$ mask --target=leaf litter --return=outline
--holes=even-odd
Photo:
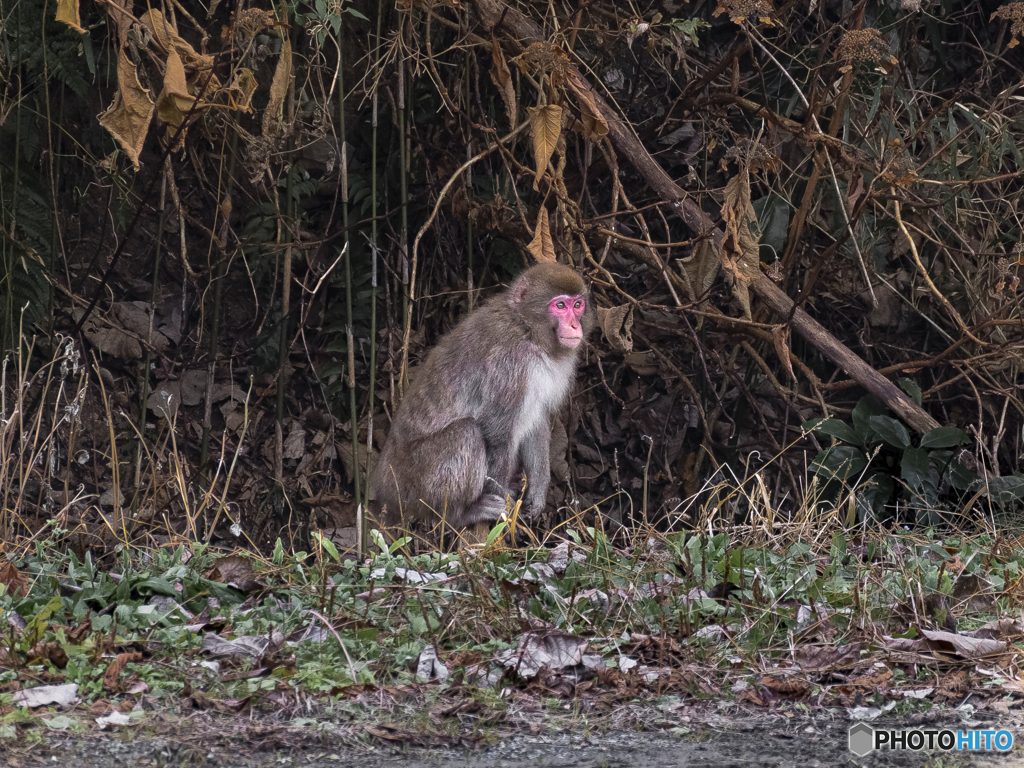
[[[568,716],[608,723],[637,702],[670,702],[675,711],[754,709],[775,716],[812,711],[935,717],[969,702],[976,712],[1004,713],[1024,707],[1020,660],[1019,584],[1024,555],[987,537],[942,540],[896,535],[867,542],[838,533],[822,552],[798,541],[768,549],[725,534],[650,536],[631,547],[615,546],[599,529],[571,530],[556,546],[519,550],[493,548],[477,554],[381,554],[360,562],[325,552],[317,561],[302,552],[264,560],[239,552],[221,556],[200,545],[122,552],[116,565],[37,548],[0,568],[6,639],[0,658],[0,745],[31,730],[117,730],[188,713],[308,716],[309,711],[347,712],[351,738],[424,745],[474,743],[490,734],[519,733]],[[682,721],[669,714],[658,727],[676,728]]]

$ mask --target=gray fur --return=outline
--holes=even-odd
[[[442,517],[453,529],[499,518],[505,507],[505,499],[520,486],[519,472],[527,473],[526,508],[531,514],[543,510],[550,478],[549,449],[550,435],[549,416],[565,403],[574,378],[578,350],[561,345],[547,304],[552,297],[564,294],[585,296],[588,304],[581,322],[585,338],[594,312],[580,275],[566,266],[538,265],[524,272],[508,290],[491,298],[440,341],[417,372],[393,422],[388,440],[378,459],[371,482],[372,511],[389,527],[407,526],[414,521],[427,521],[429,528]]]

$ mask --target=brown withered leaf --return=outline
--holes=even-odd
[[[159,119],[168,126],[168,136],[175,134],[189,112],[193,110],[196,100],[188,91],[184,64],[176,51],[172,49],[168,54],[166,65],[163,87],[157,99],[157,112]]]
[[[113,318],[115,311],[107,318],[109,324],[101,325],[103,319],[92,315],[88,318],[83,326],[83,331],[86,336],[103,354],[126,360],[138,359],[142,357],[142,348],[137,338],[116,324]],[[76,309],[72,315],[80,319],[84,310]]]
[[[807,680],[801,675],[790,673],[781,675],[763,675],[758,682],[766,689],[781,697],[793,699],[802,698],[810,693],[811,687]]]
[[[751,225],[758,229],[756,217],[750,198],[749,174],[742,168],[739,174],[730,179],[725,188],[722,215],[727,228],[721,247],[721,264],[734,295],[742,307],[745,320],[751,318],[748,284],[759,275],[759,230],[757,236],[751,230]]]
[[[982,638],[973,638],[959,633],[921,629],[921,633],[925,639],[928,648],[934,652],[941,653],[953,652],[963,658],[972,659],[1003,653],[1008,645],[1004,641]]]
[[[553,242],[550,231],[548,212],[542,203],[540,207],[534,237],[527,247],[538,263],[555,263],[556,257]]]
[[[63,23],[79,34],[85,34],[86,30],[81,27],[79,3],[78,0],[58,0],[57,4],[56,21]]]
[[[140,23],[147,27],[153,35],[154,41],[161,51],[168,54],[172,51],[176,52],[186,69],[191,71],[212,69],[214,62],[214,57],[210,55],[200,54],[186,41],[179,35],[176,27],[157,10],[147,10],[139,19]]]
[[[677,265],[684,278],[688,297],[692,302],[696,302],[699,308],[704,308],[708,303],[710,290],[721,268],[721,259],[714,247],[710,238],[699,240],[694,247],[692,256],[687,260],[677,260]],[[696,326],[699,330],[703,324],[703,315],[698,315],[696,319]]]
[[[0,584],[6,585],[6,594],[16,597],[26,597],[28,594],[28,587],[24,576],[11,561],[7,561],[0,569]]]
[[[120,690],[119,678],[121,673],[128,663],[137,662],[141,661],[144,655],[139,651],[122,653],[117,655],[112,663],[108,665],[103,677],[103,687],[105,691],[113,693]]]
[[[27,651],[25,660],[29,663],[47,661],[57,668],[62,669],[66,666],[69,660],[66,650],[57,641],[50,641],[46,642],[39,642]]]
[[[539,180],[547,170],[551,156],[557,145],[561,130],[562,108],[556,105],[546,105],[538,107],[532,107],[528,109],[533,143],[533,150],[535,165],[534,190],[538,189]]]
[[[235,74],[231,82],[225,91],[231,98],[235,109],[247,112],[252,112],[251,104],[252,96],[259,85],[252,71],[246,68],[240,68]]]
[[[500,45],[496,38],[492,37],[492,57],[493,63],[490,73],[491,78],[498,90],[504,104],[511,128],[515,128],[516,122],[517,104],[515,91],[510,72]]]
[[[956,670],[940,678],[933,697],[934,702],[945,703],[962,702],[964,696],[970,689],[970,680],[965,670]]]
[[[597,307],[598,322],[605,337],[615,351],[622,352],[633,351],[633,341],[631,335],[631,331],[634,321],[632,305],[619,305],[621,306],[607,308]]]
[[[269,138],[276,135],[283,118],[283,107],[292,75],[292,49],[289,35],[285,31],[287,25],[278,30],[282,43],[281,51],[270,88],[270,96],[267,106],[263,112],[262,131],[264,137]]]
[[[576,92],[584,128],[584,135],[587,140],[596,141],[605,137],[609,132],[609,126],[598,108],[592,92],[588,90],[581,90]]]
[[[143,88],[137,77],[137,67],[130,61],[123,46],[118,55],[118,90],[110,107],[98,117],[99,124],[109,132],[121,146],[133,163],[135,170],[139,169],[139,159],[155,107],[148,89]]]
[[[246,557],[239,555],[228,555],[215,560],[213,567],[205,574],[205,578],[214,581],[231,585],[244,592],[254,592],[262,587],[253,568],[252,562]]]

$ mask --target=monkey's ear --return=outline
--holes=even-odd
[[[510,289],[510,303],[513,305],[519,305],[524,299],[529,286],[529,282],[524,272],[513,283]]]

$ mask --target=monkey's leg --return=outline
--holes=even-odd
[[[527,478],[527,485],[524,499],[526,510],[529,516],[536,516],[543,512],[546,505],[547,493],[550,482],[550,427],[545,419],[542,423],[525,436],[520,449],[520,459]]]
[[[418,441],[415,458],[420,466],[428,469],[423,473],[422,500],[443,517],[449,525],[456,528],[498,519],[505,510],[505,492],[500,483],[489,477],[487,447],[478,424],[472,419],[466,418],[454,422],[438,432]]]

